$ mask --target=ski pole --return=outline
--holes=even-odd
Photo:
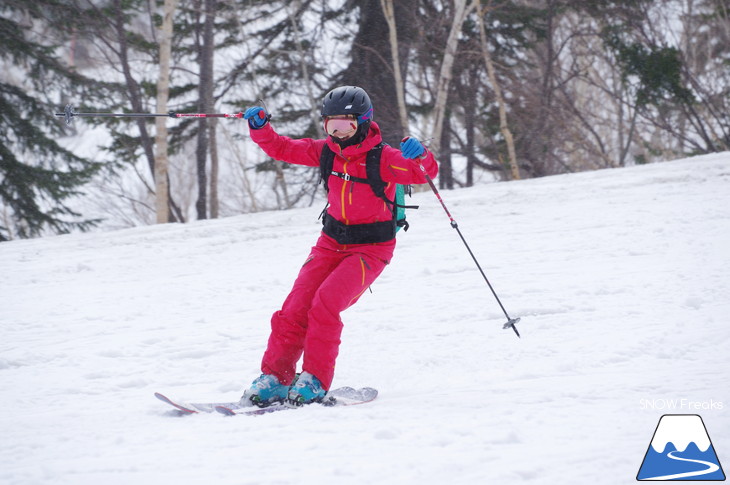
[[[211,114],[203,113],[180,113],[172,111],[165,113],[100,113],[76,112],[70,104],[65,107],[64,112],[54,114],[58,117],[63,117],[67,125],[70,125],[74,117],[133,117],[144,118],[159,117],[182,118],[243,118],[243,112],[232,114],[215,113]]]
[[[480,272],[508,321],[503,325],[503,329],[512,328],[519,339],[520,335],[515,325],[522,319],[520,318],[511,318],[508,314],[506,310],[476,258],[466,241],[458,226],[458,224],[449,211],[433,181],[427,174],[425,168],[419,162],[419,166],[428,183],[450,220],[450,224],[457,232]]]

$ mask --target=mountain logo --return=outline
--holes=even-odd
[[[682,480],[724,481],[726,477],[723,470],[702,419],[699,415],[680,415],[669,414],[661,416],[636,478],[639,481],[657,481]]]

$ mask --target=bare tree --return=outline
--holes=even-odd
[[[302,10],[301,0],[295,0],[293,10],[290,4],[287,4],[287,12],[294,36],[294,40],[296,45],[296,50],[299,57],[299,63],[308,98],[310,103],[310,110],[312,123],[316,128],[317,135],[321,137],[326,136],[319,116],[319,100],[313,91],[314,87],[308,63],[310,58],[304,48],[301,31],[296,17],[296,13]]]
[[[83,16],[84,38],[97,45],[101,59],[95,60],[109,64],[122,75],[123,82],[117,99],[109,100],[122,104],[126,110],[137,112],[145,112],[145,97],[140,74],[134,70],[132,61],[138,53],[135,49],[143,38],[150,43],[156,42],[154,28],[151,35],[143,35],[138,32],[130,33],[128,5],[120,0],[113,0],[108,10],[103,10],[93,3],[73,0],[72,5],[77,14]],[[128,156],[134,157],[130,164],[148,195],[152,196],[155,192],[155,187],[149,185],[145,176],[136,169],[136,152],[140,145],[149,169],[150,175],[155,179],[155,156],[154,139],[149,134],[145,120],[137,117],[134,121],[139,133],[139,139],[135,140],[126,133],[114,133],[118,137],[113,146]],[[167,193],[169,216],[169,221],[184,221],[183,213],[171,195],[168,180],[167,185]],[[133,211],[148,204],[141,200],[132,200]],[[126,199],[131,196],[125,194],[121,199]],[[156,212],[154,205],[151,212]]]
[[[400,67],[400,59],[398,47],[397,27],[394,9],[392,0],[381,0],[381,5],[386,21],[388,25],[390,49],[391,53],[396,94],[398,105],[398,110],[401,126],[405,134],[409,132],[409,126],[405,99],[404,86],[404,81]]]
[[[432,141],[432,150],[438,156],[440,153],[444,123],[444,119],[447,108],[447,98],[451,80],[453,75],[453,66],[457,51],[458,43],[458,36],[461,31],[463,22],[470,11],[474,8],[475,4],[471,3],[467,8],[466,0],[455,0],[451,27],[446,43],[438,79],[435,98],[433,127],[431,131]]]
[[[480,42],[482,53],[488,74],[489,79],[497,101],[499,108],[500,130],[505,140],[507,146],[510,171],[513,179],[521,179],[520,172],[517,162],[514,141],[512,134],[507,121],[507,108],[502,93],[500,85],[496,77],[494,65],[492,59],[487,42],[487,36],[483,21],[482,10],[480,7],[480,0],[473,0],[472,4],[472,8],[476,10],[477,22],[479,26]]]

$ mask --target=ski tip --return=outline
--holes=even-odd
[[[229,408],[224,406],[215,406],[214,410],[226,416],[232,416],[236,415],[236,412]]]
[[[360,393],[362,397],[364,402],[370,402],[374,400],[378,397],[378,390],[374,388],[370,387],[364,387],[359,390]]]
[[[154,396],[160,400],[172,406],[181,412],[187,414],[196,414],[197,411],[181,405],[173,401],[166,396],[158,392],[154,392]]]
[[[325,406],[348,406],[368,403],[374,400],[378,395],[378,390],[370,387],[365,387],[357,389],[350,387],[341,387],[330,391],[325,399],[321,404]]]

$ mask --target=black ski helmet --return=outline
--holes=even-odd
[[[371,121],[373,117],[373,108],[370,98],[363,88],[355,86],[341,86],[332,90],[323,98],[321,112],[321,117],[352,114],[357,116],[358,125]]]

